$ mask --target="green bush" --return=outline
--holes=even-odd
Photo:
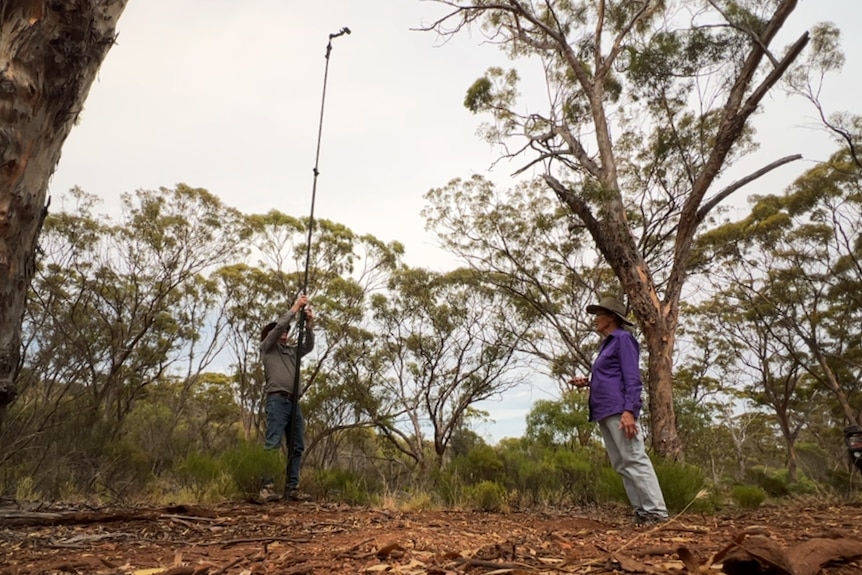
[[[456,505],[463,497],[463,491],[465,486],[465,482],[460,470],[455,466],[449,466],[442,470],[433,472],[431,478],[431,487],[436,493],[444,505]]]
[[[465,484],[475,484],[487,480],[493,480],[498,477],[503,468],[503,464],[496,452],[491,446],[481,445],[472,449],[464,455],[460,455],[454,458],[449,467]]]
[[[471,508],[486,511],[507,511],[508,507],[506,491],[504,487],[495,482],[489,481],[481,481],[483,482],[465,488],[465,494],[466,502]]]
[[[591,461],[589,453],[580,450],[574,451],[544,446],[534,443],[521,442],[508,444],[501,452],[500,456],[504,464],[502,471],[493,479],[515,495],[519,505],[559,504],[568,501],[578,505],[596,501],[596,464]]]
[[[813,481],[801,470],[797,470],[796,482],[790,482],[787,469],[782,469],[775,472],[773,476],[784,484],[788,490],[788,494],[795,495],[810,495],[820,492],[818,485]]]
[[[561,495],[573,505],[587,505],[596,503],[600,499],[597,489],[597,481],[598,469],[597,465],[589,460],[589,455],[578,451],[561,450],[554,453],[550,458],[550,465],[555,475],[559,477]]]
[[[597,470],[595,487],[598,501],[603,502],[617,502],[629,504],[630,503],[621,478],[614,469],[608,466],[602,466]]]
[[[174,466],[174,474],[178,483],[184,488],[191,492],[197,502],[202,502],[208,490],[213,487],[223,468],[221,462],[212,457],[197,453],[192,453]]]
[[[765,490],[760,487],[752,485],[737,485],[732,488],[731,493],[731,497],[736,504],[745,509],[754,509],[759,507],[767,498],[767,494]]]
[[[509,471],[509,478],[513,480],[512,485],[519,494],[519,498],[526,497],[530,505],[537,505],[544,501],[543,495],[556,484],[560,484],[558,478],[544,460],[534,460],[530,458],[530,454],[525,453],[507,463],[513,467]]]
[[[755,467],[747,470],[746,475],[748,481],[760,487],[771,497],[787,497],[791,492],[786,479],[775,473],[771,473],[762,467]]]
[[[664,497],[669,512],[678,513],[684,510],[709,513],[714,512],[718,504],[717,495],[710,495],[706,487],[706,482],[703,471],[698,467],[693,465],[675,462],[655,462],[654,466]]]
[[[285,477],[285,462],[279,451],[263,449],[259,444],[243,443],[233,449],[226,451],[221,458],[221,462],[228,470],[238,492],[245,496],[253,496],[257,494],[261,486],[261,481],[263,477],[273,478],[277,484]]]
[[[373,502],[371,493],[376,490],[367,485],[366,481],[349,471],[340,469],[319,469],[313,473],[310,486],[306,485],[306,490],[323,499],[340,501],[354,505],[367,505]]]

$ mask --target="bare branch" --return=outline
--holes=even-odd
[[[542,177],[545,181],[562,201],[568,205],[572,210],[584,223],[588,230],[592,232],[598,230],[599,222],[593,215],[588,204],[571,190],[567,188],[556,178],[550,174],[544,174]]]
[[[603,77],[611,67],[622,48],[623,39],[628,35],[636,23],[644,17],[652,14],[661,6],[657,3],[650,8],[650,0],[646,0],[643,6],[627,25],[619,33],[615,39],[612,47],[602,64],[601,68],[597,67],[596,74],[597,77]]]
[[[566,125],[554,127],[554,132],[562,138],[569,147],[570,150],[584,168],[595,178],[600,178],[602,171],[600,166],[589,156],[578,138],[573,135]]]
[[[809,35],[806,31],[800,37],[791,47],[784,57],[754,91],[745,102],[744,106],[740,109],[739,114],[740,120],[744,122],[750,114],[754,112],[762,99],[766,94],[783,75],[796,58],[806,46],[809,40]]]
[[[602,59],[601,40],[604,25],[605,9],[606,5],[605,0],[600,0],[598,8],[597,20],[595,34],[594,44],[595,56],[594,54],[595,62],[594,64],[597,76],[600,68]]]
[[[746,34],[762,49],[764,53],[770,60],[774,66],[778,66],[779,62],[755,32],[748,28],[735,24],[721,7],[717,5],[714,0],[708,0],[709,4],[718,12],[722,15],[729,26]]]
[[[802,158],[801,153],[784,157],[771,163],[741,179],[735,181],[704,203],[697,213],[697,218],[698,222],[702,221],[710,211],[726,198],[739,189],[765,175],[775,169],[790,162],[798,160]]]

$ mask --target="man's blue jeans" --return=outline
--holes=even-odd
[[[293,447],[287,474],[286,491],[297,488],[299,484],[301,457],[304,451],[304,422],[299,402],[294,402],[288,397],[273,394],[266,397],[266,408],[267,423],[264,448],[270,450],[278,449],[282,443],[282,437],[290,437],[289,430],[290,418],[292,409],[296,409],[294,424]]]

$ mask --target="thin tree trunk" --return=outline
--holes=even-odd
[[[795,448],[795,439],[787,439],[787,457],[786,466],[788,473],[788,483],[796,483],[798,479],[797,474],[798,467],[797,460],[797,454]]]
[[[15,381],[20,365],[20,334],[27,294],[36,265],[35,256],[38,236],[47,210],[46,196],[49,180],[59,160],[62,146],[77,118],[103,59],[114,42],[116,24],[128,0],[66,0],[62,2],[47,2],[43,0],[6,0],[0,4],[0,426],[5,418],[6,409],[17,395]]]

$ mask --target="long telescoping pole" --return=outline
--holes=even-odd
[[[309,279],[312,237],[314,225],[314,211],[319,170],[319,164],[328,71],[333,39],[352,32],[349,28],[343,27],[340,31],[330,34],[325,53],[325,67],[320,112],[313,178],[311,204],[308,227],[306,255],[303,284],[300,293],[307,294]],[[301,352],[304,343],[306,318],[304,308],[298,312],[297,329],[297,344],[295,356],[296,360],[292,393],[292,407],[289,419],[287,440],[286,482],[289,478],[292,459],[295,457],[293,444],[296,432],[296,415],[299,399]]]

